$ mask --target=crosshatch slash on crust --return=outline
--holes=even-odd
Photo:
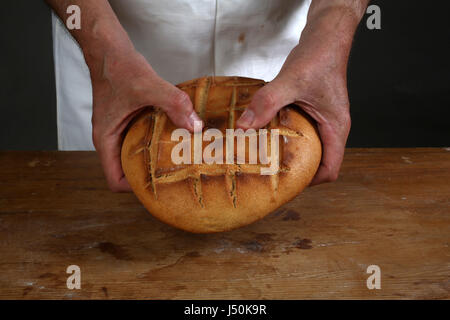
[[[260,174],[261,170],[264,166],[260,164],[194,164],[184,168],[167,173],[157,174],[158,147],[161,135],[168,120],[166,114],[161,110],[155,109],[148,115],[149,119],[144,142],[144,147],[138,150],[136,153],[144,152],[144,161],[148,174],[146,188],[150,188],[157,199],[157,185],[162,184],[173,183],[189,179],[192,183],[191,185],[193,194],[196,201],[201,207],[205,207],[202,190],[201,176],[224,176],[228,196],[233,207],[237,208],[238,202],[237,193],[236,174]],[[235,110],[244,110],[249,105],[242,105],[235,107],[238,101],[237,87],[248,86],[256,86],[261,87],[266,83],[262,81],[233,82],[238,80],[234,77],[232,82],[216,82],[214,77],[210,77],[200,79],[193,83],[185,86],[180,86],[179,89],[195,88],[194,108],[201,118],[205,121],[208,96],[211,88],[215,86],[233,87],[231,95],[228,109],[214,110],[211,112],[228,112],[228,128],[235,129]],[[302,133],[284,126],[280,124],[280,111],[265,128],[268,129],[279,129],[279,136],[299,138],[303,137]],[[270,176],[270,183],[274,196],[278,190],[279,176],[279,172],[287,172],[291,169],[282,165],[281,152],[279,161],[280,167],[277,173]],[[269,149],[270,147],[270,139],[267,139]],[[282,143],[286,143],[284,138]]]

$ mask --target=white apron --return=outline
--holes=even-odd
[[[138,51],[143,54],[157,73],[166,80],[175,84],[198,77],[210,75],[240,76],[256,78],[270,81],[277,75],[290,51],[297,45],[302,31],[306,23],[306,18],[311,0],[125,0],[109,0],[111,5]],[[91,121],[92,111],[92,91],[88,69],[80,48],[60,20],[53,13],[53,38],[57,104],[58,149],[63,150],[93,150]]]

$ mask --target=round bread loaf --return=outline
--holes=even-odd
[[[279,169],[269,175],[261,175],[261,169],[271,165],[259,160],[251,165],[248,154],[250,138],[246,138],[246,163],[234,161],[230,164],[220,163],[206,164],[204,158],[201,164],[175,164],[171,157],[173,149],[180,141],[172,141],[172,132],[177,128],[164,113],[156,108],[149,108],[140,113],[131,123],[123,143],[121,155],[123,169],[127,179],[134,192],[149,212],[162,221],[177,228],[196,233],[208,233],[225,231],[244,226],[257,221],[293,198],[308,186],[315,174],[321,160],[322,147],[317,131],[309,117],[294,104],[280,110],[275,118],[265,127],[269,132],[273,129],[279,129]],[[203,132],[211,127],[223,132],[225,142],[226,129],[233,129],[237,120],[249,104],[255,92],[266,83],[261,80],[238,77],[206,77],[182,83],[176,86],[186,92],[191,99],[195,109],[204,122]],[[201,145],[203,149],[212,142],[203,141]],[[271,146],[269,142],[265,152],[270,155]],[[237,152],[236,147],[233,152],[235,161]],[[258,144],[256,148],[261,149],[262,144]],[[267,141],[272,141],[269,133]]]

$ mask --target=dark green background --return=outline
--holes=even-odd
[[[450,146],[450,26],[446,1],[431,1],[385,0],[371,2],[380,5],[382,12],[382,30],[368,30],[365,24],[367,16],[363,19],[356,36],[350,60],[348,78],[352,118],[352,129],[348,143],[349,147],[381,147]],[[50,10],[43,1],[16,0],[3,2],[0,6],[1,65],[0,80],[0,150],[30,149],[35,150],[49,150],[57,148],[56,125],[56,105],[52,49],[51,22]]]

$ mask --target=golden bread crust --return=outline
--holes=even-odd
[[[177,228],[196,233],[208,233],[225,231],[247,225],[260,219],[296,196],[310,183],[320,163],[322,150],[317,131],[309,118],[297,107],[292,105],[282,109],[266,128],[276,128],[280,130],[280,172],[275,175],[260,175],[261,164],[210,164],[175,165],[171,162],[170,153],[176,143],[170,140],[172,131],[176,128],[162,111],[154,109],[148,109],[140,113],[130,126],[123,143],[121,156],[123,170],[134,192],[149,212],[162,221]],[[181,83],[177,86],[189,95],[197,112],[205,123],[205,129],[213,127],[225,132],[225,128],[234,128],[236,121],[248,105],[255,92],[266,83],[261,80],[238,77],[207,77]],[[209,143],[204,141],[203,148]]]

